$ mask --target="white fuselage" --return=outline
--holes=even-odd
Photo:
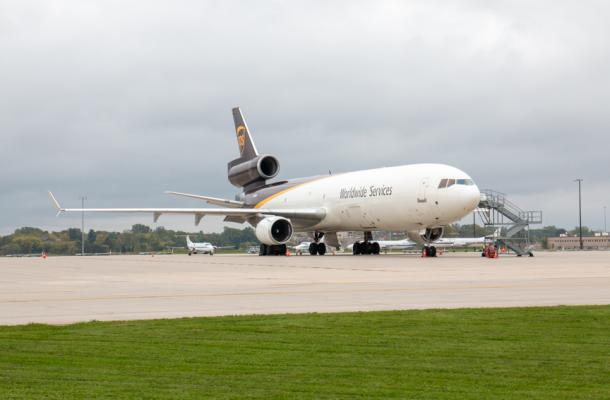
[[[296,251],[299,251],[304,252],[308,251],[311,242],[302,242],[294,247]]]
[[[191,246],[189,246],[189,250],[196,252],[213,252],[214,248],[211,244],[207,243],[195,243]]]
[[[478,238],[442,238],[434,242],[435,246],[440,247],[484,247],[488,243],[493,242],[493,239],[489,239],[485,237],[480,237]]]
[[[401,249],[409,249],[414,247],[418,244],[408,239],[403,239],[399,240],[376,241],[380,246],[380,250]]]
[[[358,230],[362,231],[387,230],[413,231],[446,225],[461,219],[476,208],[480,199],[479,190],[468,175],[457,168],[440,164],[417,164],[411,165],[366,170],[326,176],[285,190],[259,202],[256,207],[262,209],[284,209],[317,208],[324,209],[326,214],[323,220],[307,228],[326,232]],[[443,180],[454,180],[450,187],[439,187]]]
[[[189,237],[187,235],[186,239],[187,243],[187,247],[189,251],[189,255],[191,253],[214,254],[214,247],[211,243],[205,242],[196,243],[191,241]]]

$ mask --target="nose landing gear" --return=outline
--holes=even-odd
[[[422,257],[437,257],[437,250],[435,246],[424,246],[422,250]]]

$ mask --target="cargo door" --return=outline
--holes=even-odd
[[[428,200],[429,184],[430,180],[428,177],[421,179],[418,185],[417,192],[415,210],[416,220],[415,222],[423,226],[428,215]]]

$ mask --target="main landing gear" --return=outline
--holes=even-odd
[[[311,243],[309,247],[309,254],[312,255],[319,255],[323,256],[326,252],[326,247],[325,243],[320,242],[325,233],[321,232],[314,232],[314,242]]]
[[[437,257],[437,250],[435,246],[424,246],[422,250],[422,257]]]
[[[282,256],[287,254],[287,248],[286,244],[278,245],[271,245],[261,244],[259,248],[259,256]]]
[[[372,241],[372,232],[368,231],[364,231],[364,241],[362,242],[356,241],[353,245],[353,255],[367,254],[372,254],[376,255],[380,254],[380,247],[379,243]]]

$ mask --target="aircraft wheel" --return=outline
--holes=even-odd
[[[437,255],[436,247],[434,246],[430,246],[429,248],[429,252],[428,256],[432,257],[436,257]]]
[[[309,254],[313,256],[313,255],[317,255],[318,251],[318,244],[316,243],[311,243],[309,247]]]
[[[353,243],[353,255],[359,255],[360,253],[360,242],[357,241]]]
[[[287,248],[286,244],[285,244],[278,246],[279,248],[279,255],[284,255],[284,257],[287,253]]]
[[[188,252],[188,255],[191,256],[193,254],[190,252]]]
[[[326,247],[324,243],[319,243],[318,246],[318,253],[321,257],[322,256],[326,253]]]
[[[368,242],[363,242],[361,245],[361,254],[371,255],[371,244]]]
[[[372,255],[373,254],[377,255],[380,254],[380,246],[378,242],[375,242],[371,244]]]
[[[259,256],[263,256],[267,255],[267,245],[263,244],[261,244],[259,248]]]

